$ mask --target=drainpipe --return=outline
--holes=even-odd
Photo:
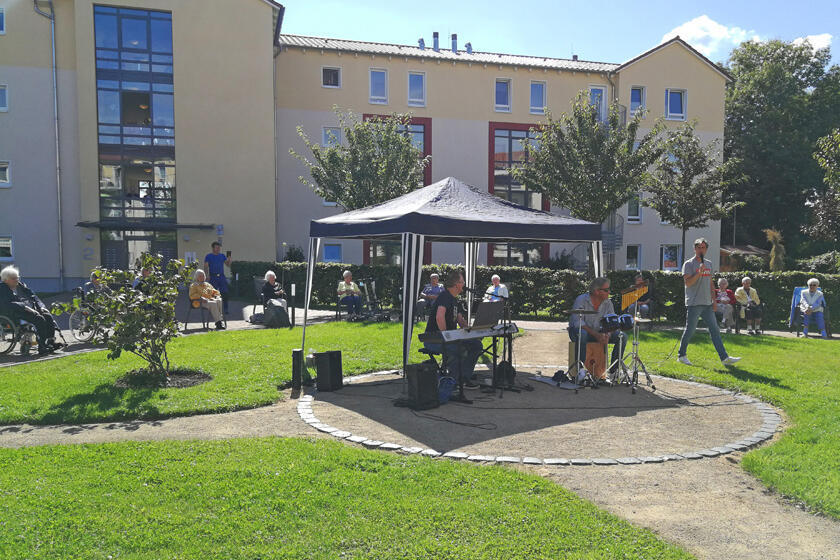
[[[276,63],[276,59],[282,50],[278,47],[285,11],[285,7],[281,4],[278,9],[278,16],[276,26],[274,32],[274,52],[272,62],[272,87],[273,93],[272,108],[274,131],[273,129],[274,144],[273,148],[274,166],[275,204],[275,212],[279,214],[280,208],[280,197],[278,187],[278,175],[279,169],[277,151],[279,140],[278,136],[277,115]],[[278,237],[278,230],[279,216],[275,215],[275,244]],[[279,260],[279,247],[275,246],[275,260]]]
[[[38,7],[39,0],[33,0],[33,7],[35,12],[50,20],[51,32],[52,72],[54,109],[54,128],[56,159],[56,182],[57,204],[57,215],[58,229],[57,233],[59,265],[59,291],[63,291],[65,286],[64,277],[63,232],[62,199],[60,153],[60,141],[57,72],[55,30],[55,13],[53,0],[46,0],[49,6],[49,14]]]

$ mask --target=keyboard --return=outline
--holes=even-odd
[[[455,342],[459,341],[512,335],[519,332],[517,325],[514,322],[507,327],[500,325],[494,327],[466,329],[458,329],[419,334],[418,339],[424,343],[432,343]]]

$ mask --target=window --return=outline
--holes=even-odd
[[[627,206],[627,221],[631,223],[637,223],[641,222],[641,194],[636,194],[628,201]]]
[[[666,271],[676,271],[680,270],[680,252],[681,248],[680,245],[662,245],[660,248],[660,269]]]
[[[322,130],[322,147],[330,147],[337,146],[341,144],[341,127],[324,127]]]
[[[590,103],[596,108],[596,119],[601,122],[605,121],[607,116],[606,99],[606,88],[602,86],[590,86]]]
[[[425,73],[417,72],[408,72],[408,105],[413,106],[425,106],[426,100]]]
[[[0,237],[0,261],[9,261],[13,259],[13,254],[12,241],[11,237]]]
[[[665,98],[665,118],[673,120],[686,120],[686,90],[670,89],[666,89]]]
[[[533,81],[532,80],[530,88],[530,113],[535,114],[545,114],[546,99],[545,90],[546,86],[545,82]]]
[[[329,88],[341,88],[341,72],[340,68],[332,67],[322,67],[322,87]]]
[[[640,110],[644,110],[646,105],[645,96],[645,87],[632,87],[630,93],[630,113],[632,117],[636,111]]]
[[[5,17],[4,8],[0,7],[0,35],[1,35],[5,34],[6,30]]]
[[[387,91],[387,71],[383,69],[370,69],[370,81],[369,102],[373,104],[388,104]]]
[[[499,112],[511,112],[511,94],[510,87],[512,82],[508,79],[496,79],[495,86],[495,110]]]
[[[6,85],[0,85],[0,112],[4,112],[8,111],[8,90]]]
[[[641,245],[627,245],[626,252],[626,263],[625,268],[629,270],[641,270]]]
[[[325,244],[323,252],[323,262],[342,262],[342,244]]]
[[[6,187],[10,186],[11,182],[10,175],[10,166],[9,162],[0,162],[0,187]]]

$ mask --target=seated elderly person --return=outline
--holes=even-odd
[[[268,305],[269,303],[287,309],[287,302],[285,298],[285,293],[281,285],[276,280],[276,274],[272,271],[268,270],[264,276],[265,282],[262,288],[262,296],[264,305]]]
[[[718,281],[718,289],[715,290],[715,300],[717,304],[717,311],[721,314],[723,323],[722,328],[725,327],[727,333],[730,333],[734,325],[734,305],[736,300],[733,292],[728,287],[728,282],[726,278],[721,277]]]
[[[430,283],[423,287],[416,305],[417,315],[425,315],[427,310],[432,306],[437,298],[444,289],[443,285],[439,281],[439,276],[436,272],[430,275]]]
[[[337,290],[338,297],[340,298],[340,303],[346,305],[348,314],[360,314],[362,309],[361,302],[361,292],[358,286],[352,279],[352,273],[347,269],[343,274],[343,281],[339,282]]]
[[[55,331],[55,321],[47,308],[34,292],[27,287],[20,279],[18,269],[8,265],[0,273],[0,313],[15,321],[23,320],[35,326],[38,346],[38,354],[43,355],[54,351],[64,346],[54,341]]]
[[[196,301],[200,302],[201,307],[208,309],[215,323],[216,330],[225,330],[222,322],[223,310],[223,302],[219,291],[206,281],[206,275],[204,271],[199,269],[195,272],[194,281],[189,290],[189,298],[191,302]]]
[[[109,287],[101,282],[100,277],[100,273],[97,269],[90,273],[90,281],[84,284],[83,291],[85,296],[92,293],[112,293]]]
[[[590,283],[589,292],[581,295],[576,298],[573,305],[573,310],[597,311],[597,313],[581,315],[572,313],[568,328],[570,338],[575,344],[575,350],[579,349],[578,361],[586,364],[586,344],[590,342],[598,342],[603,344],[612,343],[613,347],[611,359],[611,363],[616,361],[619,356],[619,334],[617,330],[610,333],[603,333],[599,331],[601,318],[609,314],[614,314],[614,306],[609,297],[610,293],[610,280],[604,277],[597,277]],[[579,330],[580,328],[580,340],[578,340]]]
[[[649,286],[647,292],[642,295],[637,301],[629,305],[623,312],[628,314],[635,315],[638,307],[639,316],[643,318],[649,318],[651,314],[651,307],[653,300],[653,292]],[[645,283],[644,277],[639,273],[635,278],[633,288],[641,288]]]
[[[752,335],[759,334],[762,312],[760,306],[761,302],[755,289],[751,287],[751,278],[745,276],[742,280],[742,286],[735,291],[735,299],[741,305],[740,318],[747,321],[748,334]]]
[[[799,309],[803,312],[803,333],[806,338],[811,319],[815,321],[823,339],[829,338],[825,327],[824,313],[826,304],[823,292],[818,289],[819,285],[819,280],[815,278],[808,279],[808,290],[801,290],[800,295]]]
[[[142,268],[140,275],[135,278],[132,284],[132,288],[141,292],[146,295],[149,295],[149,290],[150,282],[152,281],[151,276],[151,269],[147,268]]]
[[[483,300],[492,302],[505,300],[510,296],[507,287],[503,284],[501,284],[499,275],[494,274],[491,278],[491,284],[485,292]]]

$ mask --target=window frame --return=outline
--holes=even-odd
[[[598,89],[602,91],[601,100],[601,107],[599,108],[600,116],[597,120],[602,123],[606,122],[608,118],[608,103],[607,99],[608,91],[608,86],[601,84],[589,84],[588,88],[589,96],[589,100],[591,104],[592,89]]]
[[[628,104],[629,111],[631,117],[635,116],[635,113],[640,110],[644,112],[646,109],[646,86],[630,86],[630,100]],[[637,89],[641,91],[641,97],[640,104],[638,108],[634,110],[632,108],[632,98],[633,90]]]
[[[5,35],[6,33],[6,20],[7,20],[5,11],[5,7],[1,6],[0,7],[0,15],[2,15],[2,19],[1,17],[0,19],[2,22],[2,26],[0,26],[0,35]]]
[[[414,107],[425,107],[427,98],[426,76],[426,72],[410,70],[407,74],[407,105]],[[411,92],[411,79],[412,75],[421,76],[423,81],[422,94],[422,100],[414,99],[410,98]]]
[[[369,77],[368,81],[369,89],[369,104],[380,105],[388,105],[389,88],[388,85],[388,71],[386,68],[374,67],[369,67]],[[384,97],[374,97],[372,89],[372,76],[374,72],[383,72],[385,77],[384,84],[385,88]]]
[[[0,166],[5,165],[6,169],[6,181],[0,181],[0,189],[10,188],[12,187],[11,168],[11,162],[7,160],[3,160],[5,161],[0,161]]]
[[[328,89],[342,89],[342,68],[335,66],[329,66],[323,65],[320,67],[321,81],[321,87]],[[338,70],[338,86],[324,84],[324,70]]]
[[[687,121],[687,90],[683,88],[666,88],[665,93],[665,112],[664,117],[666,120],[677,121]],[[683,113],[679,114],[670,112],[670,96],[671,92],[680,92],[682,95],[682,105]]]
[[[0,83],[0,89],[5,90],[5,105],[0,107],[0,112],[8,112],[10,103],[9,98],[9,89],[8,84],[4,83]]]
[[[629,224],[638,224],[642,223],[642,201],[643,197],[641,192],[634,195],[638,199],[639,203],[638,208],[638,215],[630,215],[630,200],[627,204],[626,221]]]
[[[531,80],[529,88],[529,110],[530,114],[543,115],[545,114],[545,109],[547,105],[547,82],[543,80]],[[533,100],[533,85],[538,84],[542,85],[542,106],[537,107],[532,104]]]
[[[8,257],[4,257],[0,256],[0,262],[14,262],[15,257],[14,242],[14,235],[10,234],[0,234],[0,240],[5,238],[9,239],[10,245],[10,249],[11,255]]]
[[[681,252],[682,248],[679,244],[669,243],[660,244],[660,249],[659,270],[664,271],[680,271],[682,258]],[[677,247],[676,266],[673,268],[665,268],[664,263],[664,251],[665,247]]]
[[[628,251],[632,247],[636,247],[636,253],[637,251],[636,260],[636,266],[629,266],[627,256],[627,251],[625,251],[625,270],[642,270],[642,244],[628,244],[626,246]]]
[[[324,245],[322,262],[340,263],[343,262],[343,247],[341,243],[329,243]],[[328,260],[326,257],[326,251],[327,247],[337,247],[339,252],[339,256],[337,260],[331,259]]]
[[[332,147],[332,144],[327,142],[327,135],[328,131],[338,130],[338,134],[334,136],[339,146],[342,142],[341,131],[342,130],[340,126],[323,126],[322,129],[322,138],[321,147]]]
[[[502,113],[511,113],[513,104],[512,79],[508,77],[496,77],[494,81],[494,87],[492,91],[494,111]],[[498,105],[496,102],[496,87],[499,82],[505,82],[507,83],[508,105]]]

